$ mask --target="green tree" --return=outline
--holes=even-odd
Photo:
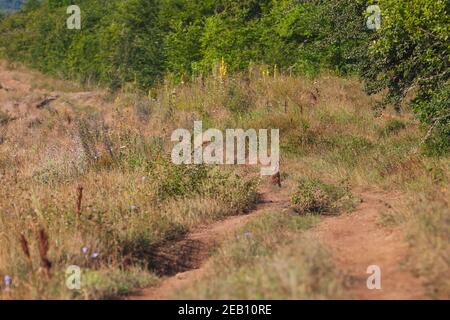
[[[449,103],[450,47],[449,37],[450,33],[450,2],[443,0],[411,0],[407,1],[385,0],[380,0],[379,5],[381,9],[382,19],[381,29],[375,33],[374,40],[369,43],[366,59],[362,61],[361,73],[369,93],[376,93],[387,89],[385,104],[392,103],[398,106],[403,102],[410,101],[411,106],[417,113],[422,122],[428,129],[426,140],[428,144],[428,151],[435,154],[448,153],[450,145],[450,107]]]
[[[102,59],[110,61],[110,67],[105,75],[114,79],[118,79],[120,83],[130,82],[134,82],[142,87],[149,87],[163,72],[164,63],[162,52],[162,33],[158,21],[158,4],[157,0],[125,0],[118,2],[113,12],[110,12],[109,19],[106,27],[101,30],[101,55]]]
[[[195,71],[197,64],[202,60],[201,44],[200,40],[203,34],[205,27],[205,21],[207,17],[214,15],[215,11],[215,0],[164,0],[160,2],[159,22],[164,33],[164,54],[167,71],[178,75],[189,74]]]
[[[259,62],[261,57],[259,31],[261,19],[264,7],[268,1],[244,0],[232,0],[228,1],[221,1],[217,6],[217,13],[213,16],[207,18],[205,24],[205,31],[202,36],[201,41],[203,59],[202,62],[204,68],[208,70],[223,57],[231,70],[239,70],[247,67],[250,62]]]
[[[328,64],[327,57],[328,47],[324,47],[320,48],[319,44],[321,43],[329,30],[329,21],[323,19],[325,8],[323,4],[317,1],[301,1],[283,0],[281,1],[273,1],[268,11],[264,16],[262,20],[261,37],[261,44],[264,62],[268,64],[274,64],[297,71],[304,74],[312,74],[317,73],[320,69]]]

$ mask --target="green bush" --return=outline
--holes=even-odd
[[[450,48],[448,37],[450,30],[448,1],[442,0],[413,0],[409,1],[381,0],[377,2],[382,11],[382,20],[381,29],[373,33],[373,40],[367,46],[366,58],[361,60],[361,75],[365,80],[366,88],[369,93],[387,92],[382,105],[394,104],[399,111],[403,103],[408,102],[413,108],[422,122],[427,133],[426,141],[428,153],[437,155],[447,153],[449,136],[448,124],[450,120],[449,107],[449,82]]]
[[[435,91],[428,96],[417,100],[413,103],[413,107],[427,130],[427,133],[424,139],[424,150],[427,155],[436,156],[447,156],[450,152],[450,87],[447,83],[446,87]]]

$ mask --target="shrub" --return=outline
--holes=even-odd
[[[299,181],[296,191],[291,199],[291,202],[295,211],[299,213],[331,213],[341,209],[349,208],[353,205],[354,199],[350,192],[342,186],[337,186],[323,183],[323,182],[317,179],[304,178]]]
[[[88,160],[83,152],[83,150],[80,143],[75,142],[70,146],[53,146],[47,149],[38,166],[32,171],[32,178],[41,183],[57,183],[66,182],[86,172],[88,165]]]
[[[92,114],[81,119],[78,123],[78,137],[81,143],[85,157],[87,158],[91,165],[98,167],[109,167],[114,163],[115,159],[114,149],[113,146],[108,128],[104,121],[96,114]]]
[[[396,134],[402,130],[406,128],[406,127],[405,123],[399,120],[395,119],[389,119],[384,126],[378,129],[378,135],[381,137],[387,137],[391,135]]]

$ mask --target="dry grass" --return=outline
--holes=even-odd
[[[372,110],[378,98],[365,96],[357,79],[341,79],[326,74],[314,80],[280,74],[276,80],[254,74],[231,77],[222,82],[209,78],[178,85],[166,81],[145,94],[127,89],[114,94],[98,90],[84,92],[75,84],[52,79],[21,68],[6,68],[3,63],[0,84],[13,90],[0,90],[1,118],[0,129],[0,275],[14,277],[10,290],[2,290],[2,298],[100,298],[129,291],[134,287],[154,283],[156,278],[146,268],[145,253],[147,248],[181,235],[198,225],[248,210],[256,200],[257,168],[241,167],[175,167],[169,158],[171,131],[176,128],[192,129],[193,120],[203,120],[204,127],[229,128],[279,128],[281,137],[282,177],[290,185],[303,176],[333,184],[343,182],[349,188],[371,186],[401,191],[412,201],[410,206],[405,205],[394,219],[407,227],[414,247],[410,265],[429,278],[429,291],[438,297],[449,295],[448,283],[439,281],[448,269],[448,244],[449,229],[447,192],[435,192],[448,188],[449,158],[427,158],[420,153],[418,124],[410,113],[399,115],[388,110],[378,117]],[[286,246],[277,254],[257,258],[257,272],[252,273],[245,266],[221,285],[231,287],[243,279],[245,283],[262,283],[261,291],[247,292],[240,285],[235,297],[333,297],[338,295],[339,286],[318,284],[316,289],[306,285],[316,276],[310,272],[292,275],[296,285],[288,288],[287,279],[276,276],[289,271],[300,257]],[[90,278],[80,294],[65,290],[64,269],[71,264],[81,265]],[[40,261],[36,236],[42,227],[48,235],[48,260],[52,263],[51,276],[48,280],[38,272]],[[309,267],[330,270],[326,250],[295,234],[292,239],[304,243],[308,252],[318,257]],[[60,97],[42,109],[33,108],[33,101],[50,91]],[[21,248],[21,233],[29,242],[31,264]],[[265,267],[277,270],[274,278],[268,278]],[[229,297],[228,291],[221,295],[214,291],[209,296]],[[281,292],[273,288],[273,283],[283,283]],[[268,242],[266,248],[278,246],[277,242]],[[89,248],[89,256],[80,251],[83,247]],[[327,272],[326,277],[335,278],[334,272]],[[99,253],[98,258],[92,259],[92,253]],[[108,279],[104,276],[109,273],[116,275]],[[82,197],[77,189],[83,187]]]

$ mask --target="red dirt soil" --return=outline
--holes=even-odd
[[[362,201],[355,211],[338,216],[327,217],[316,227],[309,232],[321,242],[330,247],[337,266],[350,280],[348,291],[345,296],[354,299],[423,299],[425,295],[421,281],[410,273],[404,265],[408,251],[408,246],[404,239],[404,233],[398,228],[389,228],[379,225],[380,218],[390,205],[399,199],[400,195],[366,191],[359,194]],[[128,298],[140,300],[169,299],[178,291],[201,278],[211,266],[209,255],[210,249],[216,245],[228,235],[249,221],[265,211],[280,212],[290,204],[286,189],[276,192],[264,191],[263,196],[263,202],[257,205],[256,209],[247,215],[231,217],[202,228],[188,236],[189,240],[198,242],[201,249],[189,259],[196,261],[196,267],[189,270],[165,277],[161,281],[159,286],[145,289]],[[365,272],[370,265],[378,265],[381,269],[381,290],[369,290],[366,285],[367,278],[371,275]]]
[[[379,192],[367,191],[359,194],[362,202],[354,211],[337,217],[325,218],[312,232],[317,239],[331,248],[338,267],[350,276],[351,284],[348,292],[349,298],[360,299],[424,299],[424,289],[420,279],[412,275],[405,266],[408,252],[408,245],[405,241],[405,236],[400,228],[391,228],[380,226],[380,220],[381,214],[386,211],[401,197],[397,194],[388,194]],[[381,289],[368,290],[366,282],[370,274],[365,273],[370,265],[378,265],[381,270]]]

